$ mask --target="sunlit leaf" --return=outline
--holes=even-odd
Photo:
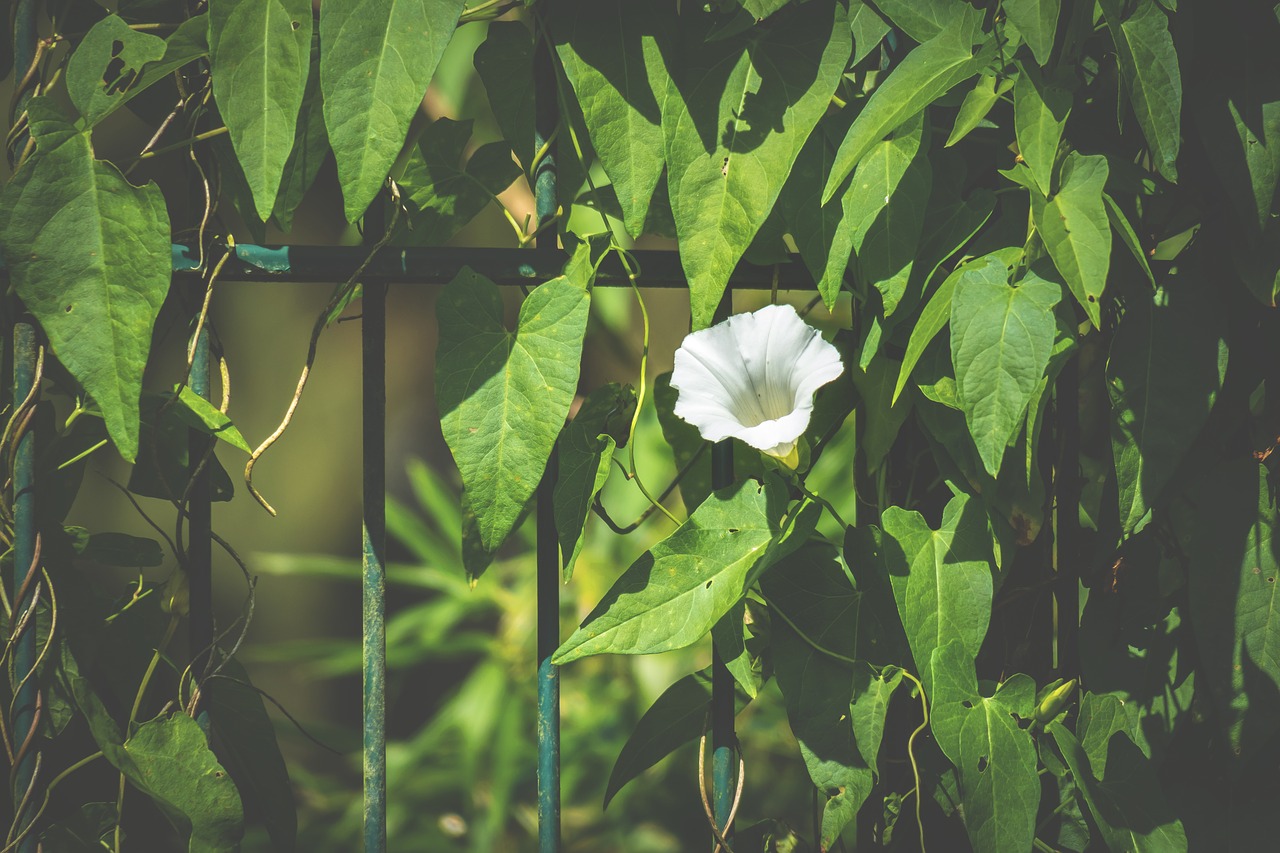
[[[1050,256],[1071,291],[1096,327],[1100,325],[1101,308],[1100,299],[1105,289],[1111,250],[1111,230],[1102,197],[1108,174],[1106,158],[1100,155],[1085,156],[1072,151],[1062,163],[1058,192],[1047,200],[1033,191],[1031,201],[1033,218]]]

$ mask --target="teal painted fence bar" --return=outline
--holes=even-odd
[[[362,424],[363,517],[362,544],[363,774],[364,778],[363,835],[365,853],[384,853],[387,849],[386,686],[385,522],[386,322],[386,283],[364,284],[362,306]],[[366,216],[366,241],[374,242],[382,232],[382,222],[375,216]]]
[[[553,512],[553,495],[558,461],[554,449],[537,491],[536,504],[537,521],[536,636],[537,709],[539,850],[543,853],[557,853],[561,847],[560,734],[560,673],[550,660],[559,643],[560,550]],[[539,39],[534,64],[535,88],[535,128],[534,151],[543,152],[534,173],[535,212],[538,225],[551,221],[557,210],[557,164],[554,147],[550,144],[559,122],[555,73],[546,39]],[[539,237],[534,251],[525,253],[536,256],[535,264],[546,272],[563,261],[564,253],[557,248],[558,228],[551,227]],[[559,274],[558,265],[552,274]]]
[[[734,798],[734,755],[736,751],[735,716],[735,686],[733,677],[717,650],[713,648],[711,713],[713,810],[716,824],[726,839],[732,834],[728,824]],[[732,485],[734,481],[733,449],[731,439],[713,444],[711,457],[712,475],[712,488],[719,489]],[[715,315],[716,323],[725,320],[732,312],[732,288],[727,288]]]

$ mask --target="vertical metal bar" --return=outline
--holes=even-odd
[[[366,283],[363,288],[362,311],[363,548],[362,577],[363,722],[363,761],[364,795],[363,836],[365,853],[385,853],[387,846],[386,817],[387,778],[386,773],[386,699],[385,562],[385,439],[386,283]],[[365,216],[365,244],[376,244],[383,230],[381,196]]]
[[[212,544],[211,519],[211,482],[208,471],[209,465],[200,468],[190,488],[188,510],[187,572],[189,588],[189,645],[192,658],[192,675],[198,682],[208,671],[213,639],[211,562]],[[207,322],[202,325],[194,343],[190,383],[191,391],[208,400],[211,392],[210,372],[211,368],[209,332]],[[192,471],[199,466],[213,439],[200,431],[191,429],[188,441],[188,463]],[[207,730],[207,713],[202,708],[195,719]]]
[[[735,689],[734,680],[718,650],[713,647],[711,717],[713,757],[712,762],[713,807],[716,823],[727,839],[731,834],[727,824],[734,797],[734,754],[736,747],[735,719]],[[733,485],[734,479],[733,449],[731,439],[713,444],[711,458],[713,490]],[[715,315],[715,322],[724,321],[732,312],[732,288],[727,288]]]
[[[14,801],[14,827],[22,831],[34,816],[38,801],[34,791],[36,769],[38,685],[34,672],[37,650],[35,614],[28,620],[23,618],[34,604],[37,546],[35,463],[36,440],[33,417],[21,431],[13,463],[14,556],[8,591],[11,604],[10,628],[26,623],[16,641],[13,651],[15,681],[18,685],[11,712],[10,731],[16,755],[10,783]],[[13,326],[14,367],[13,404],[14,412],[34,388],[37,357],[37,331],[32,319],[24,314]],[[19,0],[15,11],[13,39],[15,78],[20,78],[33,61],[37,44],[36,18],[40,4],[35,0]],[[36,853],[39,839],[34,832],[25,836],[17,847],[19,853]],[[22,94],[17,110],[23,110],[30,94]],[[24,133],[17,142],[20,152],[28,136]]]
[[[37,546],[34,417],[21,430],[14,463],[14,514],[15,536],[13,567],[9,583],[9,597],[12,602],[11,630],[21,625],[14,649],[14,680],[19,684],[12,711],[10,732],[16,749],[12,788],[15,808],[15,827],[24,828],[34,814],[38,801],[32,789],[35,774],[37,741],[35,732],[38,685],[34,674],[37,640],[34,614],[27,616],[34,603]],[[29,318],[25,318],[14,325],[14,407],[20,405],[32,391],[37,357],[36,330]],[[18,849],[24,853],[33,853],[37,848],[38,837],[33,833],[25,836]]]
[[[559,669],[550,662],[560,640],[559,611],[561,580],[560,550],[554,520],[552,498],[558,464],[557,454],[553,450],[537,492],[537,577],[536,581],[538,793],[539,848],[542,853],[557,853],[561,848],[560,733],[560,692]],[[534,62],[535,94],[535,127],[534,150],[541,152],[555,133],[559,121],[555,72],[547,39],[538,37]],[[549,146],[537,163],[534,178],[536,219],[540,226],[555,215],[557,206],[557,165],[554,153]],[[551,228],[537,240],[535,251],[553,254],[557,247],[557,229]],[[540,31],[543,23],[540,17],[537,21]]]

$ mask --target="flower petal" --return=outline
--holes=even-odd
[[[790,454],[809,423],[816,389],[838,377],[844,369],[837,350],[823,339],[818,330],[805,323],[790,305],[772,305],[752,313],[735,315],[723,323],[689,335],[676,353],[671,385],[679,392],[674,413],[697,427],[705,440],[716,441],[733,437],[780,459]]]

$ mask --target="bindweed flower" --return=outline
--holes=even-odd
[[[788,305],[770,305],[756,312],[735,315],[713,327],[689,334],[676,352],[670,385],[679,391],[673,413],[695,426],[705,440],[714,441],[734,437],[795,469],[799,462],[797,443],[810,422],[815,392],[844,372],[839,352]]]

